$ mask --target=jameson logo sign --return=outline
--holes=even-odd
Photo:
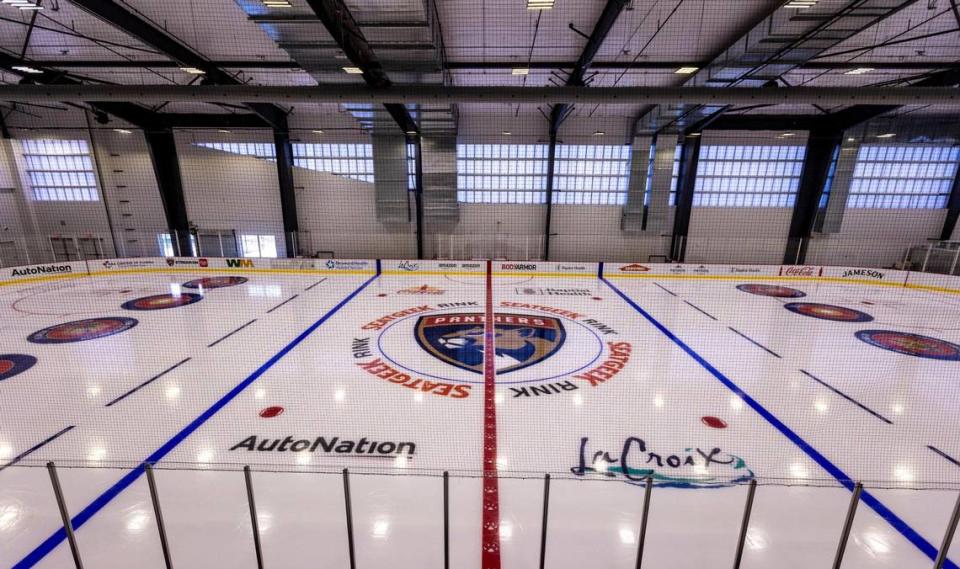
[[[363,437],[358,440],[341,439],[340,437],[329,437],[319,436],[312,439],[300,438],[293,436],[287,436],[283,438],[259,438],[254,435],[248,437],[231,447],[231,451],[242,450],[264,452],[289,452],[298,453],[302,452],[347,455],[404,455],[411,456],[415,454],[416,444],[412,442],[377,441]]]
[[[72,266],[68,265],[36,265],[38,266],[29,267],[13,268],[11,275],[12,277],[21,276],[39,275],[50,274],[58,274],[71,273],[73,270]]]
[[[618,479],[630,484],[641,485],[650,477],[659,486],[683,488],[730,486],[750,481],[756,476],[742,458],[715,447],[710,448],[688,447],[679,452],[668,452],[648,446],[646,441],[638,437],[628,437],[613,455],[602,449],[591,448],[588,437],[581,437],[578,465],[570,469],[574,475],[583,477],[592,474]]]
[[[842,278],[859,278],[863,277],[881,280],[884,278],[884,273],[880,271],[869,269],[846,269],[842,274]]]

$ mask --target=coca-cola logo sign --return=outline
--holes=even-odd
[[[815,266],[780,266],[779,276],[802,277],[818,277],[823,275],[823,267]]]

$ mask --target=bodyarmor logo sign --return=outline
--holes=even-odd
[[[566,333],[561,320],[551,317],[501,313],[495,316],[495,339],[496,373],[503,374],[536,364],[556,354],[566,338]],[[420,317],[415,328],[417,341],[422,348],[438,359],[460,368],[480,374],[483,370],[483,358],[485,342],[484,325],[484,315],[479,313],[456,313]]]

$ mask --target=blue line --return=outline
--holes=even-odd
[[[142,464],[129,472],[81,511],[72,519],[74,530],[78,529],[109,503],[113,499],[145,473],[143,464],[154,464],[160,461],[184,440],[218,412],[286,355],[301,343],[333,315],[355,297],[380,275],[379,262],[376,274],[369,279],[278,352],[197,418],[144,460]],[[13,569],[24,569],[34,566],[66,539],[65,530],[61,527],[13,567]]]
[[[802,450],[847,489],[853,491],[855,484],[851,478],[755,400],[742,390],[733,382],[626,295],[606,279],[602,279],[607,285],[630,305],[642,316],[696,361],[768,422]],[[864,490],[860,499],[865,503],[931,560],[935,560],[938,552],[937,548],[929,542],[870,493]],[[959,569],[957,564],[947,559],[943,567],[950,569]]]

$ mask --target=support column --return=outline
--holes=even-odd
[[[674,220],[670,254],[671,260],[675,262],[683,262],[685,258],[685,253],[693,202],[693,198],[702,136],[695,136],[686,135],[682,143],[677,184],[676,209]]]
[[[947,212],[940,238],[942,240],[951,240],[955,231],[960,213],[960,165],[958,165],[958,169],[953,182],[950,195],[947,206]]]
[[[421,136],[414,136],[415,154],[415,186],[414,191],[415,203],[417,254],[417,259],[424,259],[423,228],[423,166]]]
[[[289,136],[289,132],[285,130],[273,129],[278,175],[280,199],[286,251],[286,257],[291,258],[298,256],[298,238],[299,224],[293,178],[293,160],[292,147]]]
[[[809,240],[813,230],[821,200],[835,153],[842,141],[842,131],[813,130],[809,134],[796,200],[793,210],[784,259],[785,264],[804,264]]]
[[[823,234],[833,234],[841,232],[843,220],[856,166],[861,143],[857,138],[845,138],[840,147],[837,157],[832,179],[828,188],[823,189],[826,193],[829,189],[829,196],[825,207],[821,207],[815,224],[814,231]]]
[[[544,251],[543,260],[548,261],[550,257],[550,245],[554,181],[555,161],[557,137],[557,132],[555,128],[551,128],[549,137],[548,156],[546,180],[546,212],[544,234]]]
[[[172,129],[146,130],[145,135],[159,188],[169,231],[174,245],[174,251],[181,256],[195,256],[191,245],[189,221],[186,208],[181,174],[174,135]]]

